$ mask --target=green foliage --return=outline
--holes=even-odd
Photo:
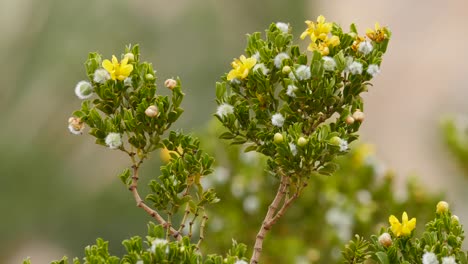
[[[115,256],[111,256],[108,250],[108,242],[98,238],[95,245],[85,247],[85,256],[81,262],[76,257],[72,263],[75,264],[116,264],[120,263],[137,264],[162,263],[173,263],[196,264],[204,263],[207,264],[218,264],[225,263],[232,264],[245,257],[246,247],[233,241],[232,248],[224,257],[219,255],[208,255],[205,260],[199,252],[196,245],[191,243],[189,239],[185,237],[180,241],[169,242],[164,239],[164,230],[161,226],[150,223],[148,226],[148,234],[143,244],[143,239],[138,236],[125,240],[122,243],[125,248],[127,253],[120,258]],[[50,262],[52,264],[68,264],[68,258],[64,256],[63,260]],[[29,260],[25,260],[23,264],[30,264]]]
[[[155,75],[152,64],[139,61],[139,46],[128,46],[125,51],[126,54],[133,54],[134,59],[131,64],[134,69],[125,81],[114,80],[110,79],[104,82],[97,82],[95,76],[96,72],[102,63],[102,55],[91,52],[85,64],[88,77],[98,98],[83,101],[81,109],[74,112],[73,116],[79,118],[91,128],[89,133],[96,138],[96,143],[106,145],[105,138],[111,131],[127,136],[127,140],[131,147],[136,148],[138,156],[143,156],[156,149],[161,147],[160,138],[180,116],[183,111],[180,105],[184,95],[181,90],[180,81],[177,81],[177,86],[172,89],[172,97],[157,95],[156,90],[155,78],[150,79],[143,77],[148,74]],[[145,114],[145,110],[152,105],[157,107],[157,119]],[[122,145],[121,149],[126,150]]]
[[[350,242],[345,248],[343,252],[344,258],[345,258],[345,262],[343,263],[351,264],[358,263],[362,263],[370,257],[371,256],[367,254],[370,243],[366,241],[358,235],[357,234],[355,240]]]
[[[363,263],[362,261],[352,262],[356,253],[368,255],[372,261],[367,263],[379,263],[383,264],[392,263],[440,263],[437,261],[442,261],[442,263],[455,263],[464,264],[468,263],[467,256],[468,252],[462,251],[462,243],[465,237],[463,229],[457,216],[451,214],[447,203],[443,202],[438,202],[435,218],[425,224],[425,230],[419,238],[414,233],[398,236],[392,232],[392,228],[382,229],[380,233],[380,237],[373,235],[371,238],[370,247],[364,247],[360,249],[354,246],[360,244],[369,244],[358,237],[347,245],[343,253],[346,263]]]
[[[366,71],[371,64],[379,66],[385,51],[382,45],[372,41],[373,53],[365,54],[353,48],[353,41],[356,37],[356,33],[344,33],[338,25],[334,24],[332,34],[342,40],[340,45],[331,49],[327,57],[314,50],[311,55],[300,51],[298,46],[292,42],[292,35],[282,31],[273,23],[262,38],[259,32],[249,35],[246,54],[257,61],[252,69],[245,69],[240,66],[242,59],[233,62],[233,70],[216,85],[217,104],[221,105],[216,116],[227,130],[219,137],[230,140],[232,144],[248,144],[245,151],[256,151],[269,157],[268,168],[274,176],[280,171],[299,181],[309,178],[313,171],[330,176],[337,168],[333,162],[334,158],[347,152],[347,144],[357,139],[357,135],[362,119],[347,123],[346,119],[356,112],[363,110],[363,102],[360,94],[366,90],[373,76]],[[285,139],[281,142],[274,143],[274,133],[281,133]],[[360,73],[350,69],[352,61],[362,66]],[[232,113],[221,111],[226,104],[233,107]],[[242,73],[248,72],[247,76],[236,74],[233,80],[231,74],[240,69]],[[302,137],[307,141],[297,148],[298,141]],[[330,59],[335,66],[325,65]]]
[[[466,120],[462,120],[462,118],[451,118],[445,120],[442,125],[442,127],[446,143],[448,147],[455,156],[461,166],[468,175],[468,127],[466,123]]]
[[[139,61],[139,46],[128,46],[120,60],[113,57],[112,62],[103,60],[100,54],[91,52],[85,64],[93,94],[83,96],[80,90],[75,91],[82,100],[93,96],[98,97],[92,100],[84,100],[80,110],[75,111],[69,121],[69,130],[75,134],[80,134],[84,129],[85,124],[91,128],[89,134],[96,138],[96,143],[120,150],[128,155],[132,165],[121,173],[119,177],[133,195],[138,207],[142,208],[152,217],[158,221],[158,225],[150,224],[145,243],[150,247],[144,250],[142,238],[137,236],[122,242],[128,253],[121,258],[109,255],[107,242],[98,238],[95,245],[86,247],[84,263],[200,263],[204,259],[199,250],[200,244],[204,239],[204,230],[208,217],[205,212],[205,206],[219,201],[213,189],[205,190],[201,184],[201,179],[211,174],[214,160],[211,156],[199,148],[199,140],[179,131],[167,131],[183,112],[180,107],[183,97],[179,80],[166,80],[165,85],[173,92],[171,97],[156,94],[155,73],[151,64]],[[145,204],[138,193],[139,169],[142,164],[155,149],[160,149],[167,154],[166,164],[161,167],[161,176],[149,181],[150,192],[145,200],[152,202],[156,210]],[[234,243],[226,257],[211,255],[206,257],[207,263],[219,263],[219,258],[224,263],[232,263],[244,257],[246,250],[245,245]],[[199,238],[196,244],[193,238],[196,233]],[[58,263],[68,263],[65,257]]]

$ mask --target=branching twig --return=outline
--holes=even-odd
[[[178,233],[182,233],[183,229],[185,228],[186,224],[185,225],[188,215],[189,217],[190,211],[190,207],[188,203],[187,203],[184,213],[183,217],[178,230]]]
[[[286,193],[288,186],[288,180],[289,182],[288,176],[282,175],[280,185],[277,192],[275,197],[269,207],[266,215],[262,223],[262,225],[256,237],[256,241],[254,247],[254,251],[252,257],[250,261],[251,264],[257,264],[259,260],[262,250],[263,245],[263,241],[267,232],[271,229],[271,219],[274,217],[280,203],[283,199]]]
[[[197,243],[196,248],[199,249],[200,245],[204,239],[204,236],[205,226],[208,219],[208,217],[205,212],[203,212],[203,216],[201,221],[199,235],[199,239]]]
[[[159,223],[163,226],[163,228],[167,229],[172,236],[178,240],[182,239],[181,233],[176,230],[167,222],[166,222],[160,214],[156,211],[152,209],[147,205],[144,202],[141,198],[139,194],[137,189],[138,183],[138,165],[134,165],[132,166],[133,170],[132,182],[129,188],[129,189],[132,193],[136,202],[137,207],[139,207],[143,209]]]

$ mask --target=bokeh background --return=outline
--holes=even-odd
[[[468,37],[468,2],[463,0],[441,1],[432,0],[356,1],[311,1],[249,0],[225,1],[97,0],[66,1],[52,0],[1,0],[0,19],[1,88],[0,95],[0,263],[18,263],[29,255],[35,263],[47,263],[64,255],[83,257],[83,247],[92,243],[99,236],[111,241],[111,249],[119,250],[121,240],[136,234],[143,235],[148,217],[139,210],[116,176],[127,164],[124,155],[93,144],[91,137],[70,135],[66,127],[69,114],[81,104],[73,93],[74,85],[85,76],[83,63],[89,51],[98,51],[107,57],[121,53],[127,43],[140,43],[144,60],[154,62],[160,88],[166,78],[177,76],[181,78],[186,97],[183,105],[186,111],[178,125],[185,130],[202,131],[215,110],[214,83],[228,69],[231,59],[243,53],[246,33],[265,30],[271,22],[289,22],[296,36],[305,29],[303,21],[322,14],[344,26],[355,22],[362,33],[376,21],[391,28],[393,36],[380,73],[366,97],[366,121],[362,127],[362,140],[376,145],[379,158],[390,168],[396,171],[401,184],[407,175],[418,174],[425,185],[432,190],[445,192],[454,206],[454,211],[467,224],[468,217],[466,188],[468,181],[445,146],[440,127],[441,117],[454,114],[467,115]],[[142,173],[157,174],[158,160]]]

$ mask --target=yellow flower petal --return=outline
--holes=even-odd
[[[106,59],[106,61],[105,59],[102,63],[102,67],[109,72],[109,73],[113,71],[113,65],[110,61]]]
[[[318,16],[317,21],[319,23],[324,23],[326,19],[325,18],[323,15],[319,15],[321,16]]]
[[[375,24],[375,30],[377,31],[381,29],[380,25],[377,21]]]
[[[389,218],[389,222],[392,226],[393,225],[397,223],[399,223],[399,220],[393,215],[392,214]]]
[[[128,57],[123,57],[125,58],[121,60],[121,65],[122,67],[126,65],[127,65],[128,61]]]
[[[402,220],[403,224],[406,224],[408,221],[408,216],[406,212],[403,212],[402,216]]]
[[[113,55],[112,58],[112,62],[114,65],[118,64],[118,61],[115,55]]]

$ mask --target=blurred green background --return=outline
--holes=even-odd
[[[468,214],[463,208],[467,181],[450,156],[438,131],[438,121],[444,114],[458,112],[466,115],[466,79],[468,55],[466,48],[468,19],[462,11],[468,8],[466,1],[387,1],[282,1],[278,0],[246,1],[208,1],[92,0],[72,1],[46,0],[2,0],[0,31],[1,76],[0,101],[0,169],[2,173],[0,188],[0,263],[17,263],[29,255],[35,263],[44,263],[65,255],[82,257],[83,247],[93,242],[99,236],[111,241],[111,249],[115,254],[121,250],[120,241],[136,234],[143,235],[149,218],[134,206],[134,201],[115,175],[128,165],[124,155],[94,145],[90,137],[74,137],[67,130],[67,118],[80,104],[73,92],[76,83],[85,78],[83,63],[90,51],[98,51],[106,57],[121,53],[127,43],[140,43],[143,60],[151,61],[156,69],[160,88],[166,78],[180,76],[186,96],[183,105],[186,111],[178,125],[186,130],[201,131],[209,121],[215,109],[214,96],[214,83],[229,67],[231,60],[243,53],[246,33],[265,30],[271,22],[290,22],[297,37],[304,28],[303,21],[321,14],[343,25],[356,22],[361,32],[378,20],[394,32],[389,51],[384,61],[381,74],[374,83],[376,87],[367,95],[366,122],[363,127],[363,139],[378,145],[378,153],[387,164],[402,175],[415,171],[424,176],[424,182],[434,190],[446,190],[450,198],[458,203],[456,214],[466,218]],[[142,174],[158,175],[158,158],[151,165],[147,164]]]

